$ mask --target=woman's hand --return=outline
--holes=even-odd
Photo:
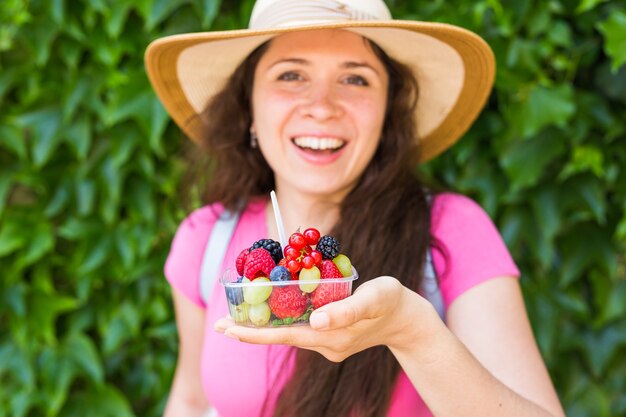
[[[353,354],[372,346],[385,345],[390,347],[401,348],[409,344],[415,344],[417,339],[425,336],[428,331],[429,320],[438,320],[438,316],[428,301],[403,286],[397,279],[387,276],[382,276],[364,283],[351,296],[339,301],[328,304],[312,312],[310,319],[310,326],[300,326],[277,328],[253,328],[237,325],[229,318],[219,319],[215,325],[215,330],[243,342],[258,344],[285,344],[316,351],[332,361],[339,362]]]

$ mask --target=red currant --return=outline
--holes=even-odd
[[[303,268],[308,269],[312,268],[315,264],[315,261],[313,257],[309,255],[305,255],[307,256],[304,256],[301,262]]]
[[[289,239],[289,245],[299,250],[303,248],[306,244],[305,236],[301,233],[297,232],[291,235]]]
[[[298,261],[294,260],[289,260],[287,263],[287,268],[291,273],[295,273],[301,270],[301,265]]]
[[[284,249],[284,251],[285,257],[289,259],[290,260],[294,259],[293,260],[297,259],[300,255],[300,251],[292,246],[291,245],[287,245]]]
[[[320,263],[321,263],[323,257],[322,256],[321,252],[318,251],[313,249],[309,255],[310,256],[314,259],[316,265]]]
[[[320,233],[317,229],[313,228],[307,228],[303,233],[304,236],[307,244],[312,245],[316,245],[318,242],[320,238]]]

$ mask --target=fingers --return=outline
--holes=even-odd
[[[254,344],[274,344],[296,346],[303,349],[312,350],[321,354],[331,361],[339,362],[363,348],[356,349],[350,336],[343,332],[339,331],[319,332],[308,326],[301,326],[277,328],[257,328],[240,326],[228,319],[219,319],[215,325],[215,329],[228,337],[242,342]]]
[[[214,330],[228,337],[239,340],[243,342],[257,344],[280,344],[300,346],[301,347],[315,347],[315,336],[311,333],[315,332],[308,326],[300,326],[277,328],[257,328],[238,325],[229,315],[216,321],[214,325]]]
[[[304,348],[313,349],[317,348],[320,340],[320,334],[308,326],[301,326],[274,328],[256,328],[236,325],[234,322],[221,319],[216,322],[215,330],[222,333],[226,336],[233,338],[243,342],[255,344],[278,344],[296,346]]]
[[[214,325],[214,330],[230,338],[243,342],[254,344],[277,344],[295,346],[305,349],[314,350],[322,354],[331,360],[336,361],[348,356],[353,347],[349,335],[345,333],[333,332],[320,332],[308,326],[301,325],[292,327],[270,328],[257,328],[238,325],[229,317],[218,319]]]
[[[317,330],[326,330],[344,328],[353,325],[359,321],[377,318],[393,308],[397,300],[397,291],[402,288],[400,283],[394,278],[388,277],[381,277],[374,280],[367,282],[357,289],[353,295],[342,300],[330,303],[318,309],[313,311],[310,317],[310,323],[311,327]]]
[[[225,317],[217,320],[214,325],[214,330],[220,333],[224,333],[224,332],[227,328],[232,326],[236,324],[235,323],[233,319],[229,316]]]

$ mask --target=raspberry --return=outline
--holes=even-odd
[[[259,248],[263,248],[267,250],[271,255],[273,259],[276,264],[283,258],[282,249],[279,243],[271,239],[262,239],[257,241],[251,246],[250,251]]]
[[[327,235],[322,237],[321,237],[316,247],[317,251],[321,252],[323,259],[327,259],[331,260],[340,254],[341,249],[341,245],[333,236]]]
[[[274,315],[280,319],[291,318],[298,318],[304,314],[308,305],[308,297],[295,285],[289,285],[284,287],[275,287],[270,296],[268,301],[270,308]]]
[[[246,260],[244,266],[244,276],[251,280],[260,277],[269,277],[271,271],[276,265],[270,253],[266,250],[262,248],[258,248],[253,250],[246,256]]]
[[[245,249],[241,251],[236,260],[236,268],[237,272],[239,275],[243,275],[245,260],[250,251],[249,249]]]
[[[311,303],[315,309],[319,308],[329,303],[343,299],[350,295],[350,283],[326,283],[325,285],[323,281],[311,294]]]
[[[329,260],[322,260],[320,271],[322,279],[329,278],[343,278],[343,275],[334,263],[333,261]]]

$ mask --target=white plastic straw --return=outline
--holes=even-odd
[[[280,243],[282,248],[284,249],[288,243],[285,232],[284,225],[280,212],[275,191],[273,189],[270,194],[272,202],[274,214],[278,231]]]

